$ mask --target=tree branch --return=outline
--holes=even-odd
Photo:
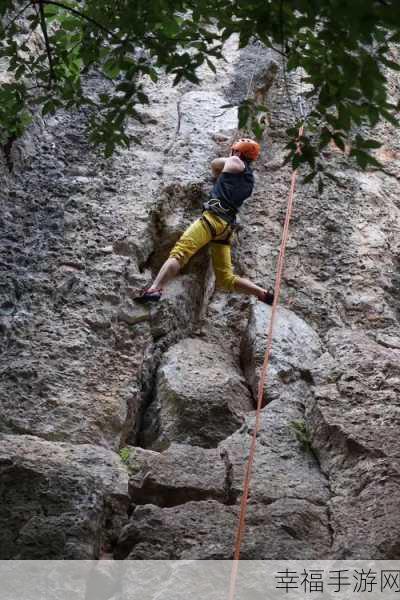
[[[77,16],[82,18],[89,22],[106,33],[120,43],[123,44],[127,43],[129,41],[135,41],[132,39],[127,37],[123,39],[100,23],[93,18],[74,8],[62,3],[55,0],[40,0],[44,4],[50,5],[57,6],[66,10]],[[172,41],[187,43],[189,41],[188,38],[183,38],[163,36]],[[154,34],[150,34],[146,37],[147,41],[149,39],[159,41],[159,39]],[[34,2],[38,2],[39,0],[30,0]]]
[[[283,60],[283,74],[286,93],[290,104],[291,108],[296,120],[297,120],[297,115],[290,93],[288,83],[287,74],[286,59],[286,55],[284,45],[284,40],[283,17],[283,0],[280,0],[279,15],[281,43]]]
[[[35,85],[28,87],[25,88],[26,93],[27,92],[31,91],[35,89],[46,89],[46,86],[42,84],[35,84]]]
[[[43,6],[43,0],[38,0],[40,17],[41,28],[43,33],[49,65],[49,88],[50,88],[53,80],[55,79],[54,74],[54,66],[51,52],[51,48],[48,35],[46,21]]]
[[[40,3],[57,6],[66,10],[84,19],[103,31],[121,43],[124,41],[120,37],[97,21],[91,17],[85,14],[80,11],[62,3],[63,2],[58,2],[54,0],[39,0]]]
[[[273,45],[271,44],[269,44],[269,47],[274,51],[280,55],[285,58],[287,58],[287,57],[286,53],[282,50],[280,50]]]
[[[4,30],[5,31],[10,28],[13,23],[17,20],[20,15],[24,13],[27,8],[33,4],[33,2],[32,0],[28,0],[30,1],[18,12],[6,26]]]

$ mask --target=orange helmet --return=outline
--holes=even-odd
[[[231,150],[236,150],[240,151],[242,155],[246,158],[250,160],[256,160],[260,153],[260,145],[256,142],[248,138],[241,138],[231,146]]]

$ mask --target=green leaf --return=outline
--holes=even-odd
[[[79,28],[80,22],[77,18],[70,17],[60,18],[61,25],[64,30],[69,31],[74,31]]]
[[[19,118],[20,123],[23,129],[24,130],[32,121],[32,115],[30,114],[26,111],[20,113]]]
[[[317,173],[315,172],[317,171],[312,171],[302,179],[302,183],[305,184],[306,184],[312,181],[315,177]]]
[[[392,124],[397,127],[398,127],[399,123],[399,120],[394,115],[387,111],[383,109],[381,109],[381,113],[384,118]]]
[[[52,5],[44,4],[44,12],[46,19],[46,20],[50,20],[54,17],[59,15],[60,13],[60,9],[58,6]]]
[[[261,139],[262,135],[263,135],[264,129],[261,125],[255,118],[254,120],[253,118],[251,127],[253,132],[255,136],[258,140]]]
[[[149,100],[148,96],[142,92],[138,91],[137,93],[137,97],[140,103],[148,105],[150,103]]]
[[[332,132],[328,129],[329,128],[324,127],[321,132],[320,136],[319,145],[319,149],[321,150],[329,144],[333,136]]]
[[[380,148],[382,145],[382,143],[376,140],[370,139],[363,139],[361,140],[360,141],[359,146],[365,148]]]
[[[103,71],[106,76],[112,79],[114,79],[119,75],[120,71],[120,64],[116,63],[114,59],[109,59],[103,66]]]
[[[174,86],[180,81],[198,84],[197,68],[205,63],[216,74],[223,68],[222,44],[234,33],[244,45],[251,40],[286,52],[287,71],[300,68],[306,88],[304,96],[309,97],[314,108],[308,120],[307,139],[303,138],[303,156],[296,156],[293,143],[298,131],[290,133],[292,139],[287,148],[292,166],[310,164],[312,171],[317,171],[318,157],[333,137],[338,146],[343,147],[346,133],[354,126],[362,127],[367,145],[373,136],[365,131],[368,125],[374,126],[383,118],[398,126],[397,106],[390,106],[388,99],[393,89],[389,70],[399,71],[400,67],[389,45],[400,40],[396,0],[355,0],[349,3],[342,0],[297,0],[293,2],[215,0],[215,2],[175,3],[168,0],[125,2],[62,0],[64,7],[44,4],[56,80],[47,94],[33,88],[40,83],[46,90],[50,80],[48,58],[45,47],[29,43],[40,30],[40,21],[36,11],[28,10],[23,18],[10,22],[23,5],[18,1],[0,0],[0,55],[14,83],[23,82],[27,72],[33,84],[28,92],[22,85],[7,96],[0,93],[1,128],[11,128],[28,102],[39,106],[45,112],[54,112],[59,106],[79,108],[90,104],[82,92],[81,79],[89,73],[101,73],[116,84],[96,87],[99,95],[91,103],[100,106],[90,128],[90,137],[103,146],[108,142],[108,151],[127,142],[124,136],[125,116],[141,119],[135,104],[148,104],[147,96],[140,87],[140,78],[147,74],[156,84],[159,74],[172,74]],[[259,138],[264,130],[256,115],[268,109],[253,98],[239,107],[239,124]],[[262,66],[253,55],[241,74],[245,90],[255,67],[262,84]],[[371,165],[370,159],[358,154],[358,161]],[[72,13],[69,8],[81,11],[88,19]],[[360,151],[375,147],[365,145],[354,148]]]
[[[238,116],[239,118],[239,129],[244,128],[245,128],[246,125],[248,121],[250,114],[250,109],[248,104],[247,103],[243,103],[243,104],[239,106]]]
[[[347,131],[350,129],[351,125],[351,119],[350,114],[351,114],[347,107],[342,104],[339,104],[338,109],[338,120],[337,120],[339,128],[344,130]]]
[[[19,66],[15,72],[15,79],[18,80],[24,75],[26,69],[25,68],[25,64],[24,66],[23,64]]]
[[[200,81],[196,75],[192,72],[186,72],[185,74],[185,78],[192,82],[197,84],[201,82]]]
[[[43,105],[42,110],[42,115],[45,115],[49,113],[54,113],[55,109],[56,109],[56,105],[53,100],[49,100]]]
[[[178,73],[177,73],[173,81],[173,86],[176,86],[181,80],[183,76],[183,74],[184,73],[180,72]]]
[[[358,149],[352,149],[349,156],[354,156],[357,162],[362,169],[365,169],[369,164],[376,167],[383,168],[380,162],[369,154],[368,153]]]
[[[369,106],[367,115],[370,123],[371,127],[374,127],[379,121],[380,116],[379,111],[378,109],[373,106]]]
[[[215,73],[216,73],[216,68],[214,64],[213,65],[212,61],[207,58],[206,59],[207,64],[211,70]]]
[[[130,92],[135,90],[136,86],[134,82],[129,82],[125,81],[120,83],[116,86],[116,90],[119,91],[126,92]]]
[[[383,64],[393,70],[400,71],[400,64],[397,63],[393,61],[387,59],[383,57],[381,57],[380,60]]]

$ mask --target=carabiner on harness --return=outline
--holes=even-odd
[[[211,198],[204,203],[202,207],[206,210],[216,211],[215,212],[219,211],[227,215],[230,213],[232,213],[232,209],[229,208],[227,209],[223,207],[220,200],[215,198]]]

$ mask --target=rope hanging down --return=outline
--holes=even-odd
[[[274,299],[268,331],[267,345],[259,381],[255,425],[253,430],[251,443],[248,460],[245,473],[241,502],[238,527],[236,537],[234,557],[231,574],[229,594],[228,600],[233,600],[234,598],[238,568],[238,563],[240,556],[240,550],[244,532],[250,482],[255,453],[257,434],[260,428],[261,411],[263,402],[264,388],[267,378],[267,373],[272,345],[273,332],[278,304],[284,265],[284,261],[289,232],[289,225],[292,213],[295,188],[297,176],[297,169],[295,169],[292,174],[287,208],[279,254],[277,262],[276,276],[274,292]],[[303,134],[304,128],[302,124],[298,133],[297,153],[301,153],[300,146],[300,140]]]

